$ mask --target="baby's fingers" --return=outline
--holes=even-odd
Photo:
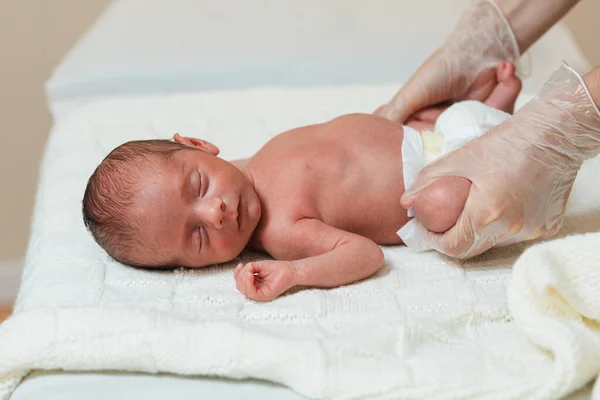
[[[247,264],[244,268],[243,272],[244,288],[244,294],[251,298],[256,294],[255,279],[253,268],[251,264]]]
[[[240,272],[244,265],[243,263],[239,263],[235,269],[234,272],[234,277],[237,281]]]
[[[237,290],[245,294],[244,289],[245,289],[244,284],[245,286],[245,279],[243,265],[241,269],[240,267],[239,269],[239,265],[234,274],[235,276],[236,286]]]
[[[251,290],[253,286],[254,276],[249,269],[249,264],[243,265],[245,264],[239,264],[234,273],[236,282],[236,288],[242,293],[248,297],[249,290]],[[252,283],[251,285],[248,283]]]

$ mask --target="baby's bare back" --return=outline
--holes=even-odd
[[[402,157],[403,130],[401,125],[382,118],[366,114],[352,114],[340,117],[326,123],[298,128],[279,135],[267,143],[250,161],[247,167],[255,179],[255,188],[261,201],[263,215],[256,232],[260,236],[280,223],[294,222],[304,218],[318,219],[330,226],[364,236],[380,244],[397,244],[401,242],[396,233],[408,220],[406,212],[400,205],[400,198],[404,191]]]

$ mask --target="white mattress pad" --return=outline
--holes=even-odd
[[[118,370],[265,379],[283,384],[303,395],[322,399],[475,398],[557,398],[578,388],[595,377],[599,369],[600,272],[597,253],[600,225],[600,188],[597,184],[598,159],[586,163],[574,187],[564,228],[557,239],[496,249],[468,262],[455,261],[433,252],[416,255],[404,247],[385,247],[386,265],[378,274],[363,282],[328,290],[303,290],[260,305],[248,300],[235,289],[232,263],[194,271],[154,272],[132,269],[112,261],[94,242],[81,223],[81,198],[88,176],[107,153],[125,140],[170,137],[174,132],[209,139],[220,147],[225,159],[247,156],[257,150],[269,137],[292,127],[322,121],[347,112],[369,112],[386,100],[398,88],[384,85],[309,89],[262,89],[138,98],[114,98],[79,108],[58,122],[51,133],[43,163],[23,281],[13,317],[0,326],[0,399],[5,400],[24,375],[31,369]]]

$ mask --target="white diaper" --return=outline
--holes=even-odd
[[[509,118],[510,114],[504,112],[488,106],[478,101],[464,101],[453,105],[439,116],[435,126],[434,132],[424,132],[420,133],[411,127],[404,126],[404,137],[402,148],[404,183],[406,189],[410,188],[422,168],[439,157],[460,147],[469,141],[483,134],[488,130]],[[432,248],[422,238],[427,235],[427,230],[413,218],[407,224],[396,232],[407,246],[416,251],[430,250]],[[414,217],[414,211],[409,208],[408,217]]]

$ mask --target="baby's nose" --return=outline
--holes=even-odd
[[[203,209],[203,219],[205,224],[212,225],[214,228],[219,229],[223,227],[224,218],[225,204],[220,197],[216,197],[211,199],[206,199],[206,205]]]

